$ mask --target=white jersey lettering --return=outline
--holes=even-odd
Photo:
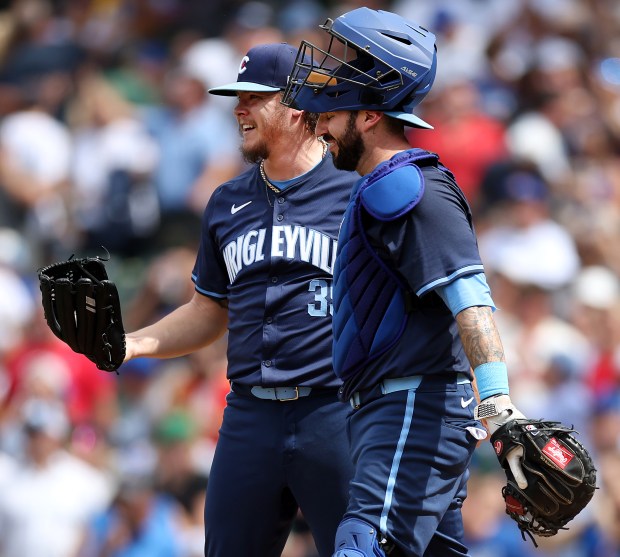
[[[332,240],[323,234],[321,237],[321,250],[319,268],[331,274],[332,270],[329,265],[329,251]]]
[[[313,230],[313,234],[314,238],[313,237],[312,256],[312,264],[317,267],[320,267],[321,246],[322,242],[322,236],[319,231]]]
[[[255,261],[261,261],[265,259],[264,250],[264,246],[266,231],[265,229],[260,229],[258,232],[258,237],[256,249],[256,256]]]
[[[255,231],[251,231],[247,234],[246,234],[243,240],[243,263],[245,267],[251,264],[255,261],[256,251],[256,244],[250,242],[258,236],[258,233]]]
[[[223,256],[225,263],[230,282],[233,282],[237,274],[239,269],[236,267],[235,260],[236,242],[232,242],[224,247],[223,252]]]
[[[299,260],[310,264],[331,275],[333,271],[337,248],[337,241],[314,229],[298,226],[272,226],[272,233],[270,255],[272,259]],[[232,241],[223,248],[222,254],[231,284],[232,284],[241,270],[265,259],[264,247],[267,229],[251,230]]]
[[[283,230],[283,226],[272,226],[272,235],[271,254],[272,258],[275,257],[283,257],[284,253],[282,245],[284,243],[284,239],[282,235]]]
[[[222,251],[223,258],[225,263],[230,282],[233,283],[237,275],[244,266],[248,266],[257,261],[264,260],[264,244],[266,229],[261,229],[257,231],[253,230],[244,235],[240,236],[235,240],[226,245]]]
[[[285,226],[284,229],[285,236],[287,248],[286,257],[289,259],[293,259],[295,256],[296,245],[299,237],[300,231],[300,227],[298,226],[290,227],[292,226]]]
[[[238,270],[242,270],[242,248],[243,240],[244,236],[239,236],[236,241],[236,265]]]
[[[311,242],[312,234],[311,234],[312,230],[308,230],[305,228],[300,228],[300,257],[302,261],[309,262],[312,245],[312,240]]]

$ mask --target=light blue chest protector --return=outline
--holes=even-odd
[[[334,271],[334,315],[333,319],[334,341],[334,368],[337,375],[345,381],[370,361],[389,350],[400,338],[406,326],[408,310],[406,300],[408,289],[403,280],[385,264],[370,244],[362,225],[362,216],[364,211],[380,221],[392,221],[409,212],[422,198],[424,191],[424,179],[419,166],[438,165],[437,155],[419,149],[413,149],[398,154],[380,165],[361,182],[346,211],[340,232],[338,254]]]

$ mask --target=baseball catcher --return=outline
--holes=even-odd
[[[588,452],[575,438],[573,428],[565,426],[558,422],[526,419],[512,404],[508,396],[502,395],[484,400],[475,410],[476,418],[486,419],[493,447],[507,477],[507,484],[502,491],[505,501],[507,514],[517,523],[524,539],[526,533],[536,545],[533,535],[544,537],[553,536],[580,512],[590,501],[596,488],[596,469]]]
[[[73,351],[83,354],[96,364],[99,369],[107,371],[115,371],[123,363],[125,356],[125,334],[122,321],[120,303],[116,285],[108,278],[103,258],[99,257],[76,259],[72,256],[69,260],[52,264],[40,269],[38,273],[45,319],[49,327],[56,336],[71,347]]]

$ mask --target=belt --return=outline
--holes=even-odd
[[[306,386],[292,387],[270,387],[252,386],[231,382],[231,388],[235,393],[247,396],[253,396],[260,399],[267,400],[275,400],[283,402],[292,401],[315,394],[332,394],[336,395],[336,389],[315,389]]]
[[[432,379],[434,375],[412,375],[414,376],[395,378],[388,378],[384,379],[374,387],[355,392],[349,399],[351,405],[353,409],[358,409],[362,404],[379,396],[388,394],[399,391],[410,390],[416,390],[421,384],[424,379]],[[472,381],[463,373],[456,374],[456,384],[466,384]]]

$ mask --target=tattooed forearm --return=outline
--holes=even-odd
[[[460,312],[456,317],[460,336],[467,356],[472,367],[475,368],[479,365],[488,362],[496,362],[505,360],[503,348],[499,334],[494,321],[491,308],[486,307],[470,307]]]

